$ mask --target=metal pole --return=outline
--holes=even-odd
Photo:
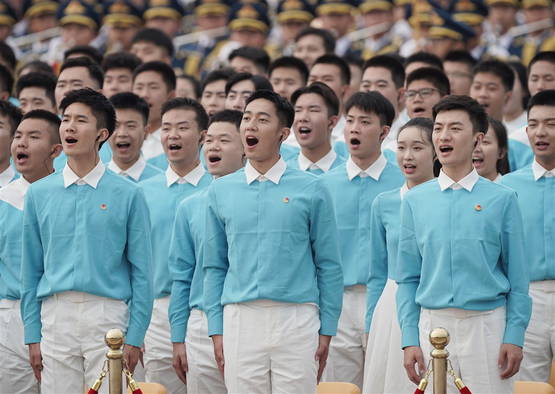
[[[433,371],[433,394],[446,394],[447,390],[447,361],[449,353],[445,348],[449,342],[450,337],[448,331],[445,329],[440,327],[432,330],[429,336],[430,342],[434,348],[431,352]]]
[[[123,332],[119,329],[110,329],[105,336],[105,342],[110,349],[107,351],[109,379],[109,394],[122,394],[122,385],[123,353],[122,348],[124,340]]]

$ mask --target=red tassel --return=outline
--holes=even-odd
[[[418,388],[417,388],[414,393],[415,394],[424,394],[424,391],[423,391]]]
[[[138,388],[131,393],[133,394],[143,394],[142,390],[139,388]]]
[[[98,391],[92,388],[90,388],[87,393],[88,394],[98,394]]]
[[[462,387],[464,388],[460,389],[460,393],[463,394],[472,394],[470,390],[469,391],[468,387],[464,386],[466,387]]]

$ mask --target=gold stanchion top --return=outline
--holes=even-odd
[[[433,329],[430,333],[429,338],[430,342],[435,349],[442,350],[449,344],[450,338],[448,331],[445,328],[440,327]]]
[[[105,340],[106,344],[110,349],[114,350],[118,350],[122,347],[124,339],[124,335],[122,331],[119,329],[110,329],[105,335]]]

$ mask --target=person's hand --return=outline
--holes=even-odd
[[[42,357],[40,347],[40,343],[33,343],[28,345],[29,353],[29,360],[33,370],[35,377],[40,384],[41,381],[41,371],[43,370]]]
[[[498,366],[500,370],[500,377],[503,379],[507,379],[511,377],[516,374],[519,370],[521,362],[523,358],[523,352],[521,347],[511,344],[501,344],[498,362]]]
[[[406,371],[408,377],[411,381],[417,385],[419,384],[422,377],[426,373],[426,368],[422,351],[419,346],[409,346],[404,348],[404,367]],[[418,373],[415,368],[416,364],[418,367]]]
[[[140,359],[142,359],[142,353],[141,348],[126,344],[125,343],[123,351],[123,357],[129,371],[133,374],[136,366]]]
[[[317,383],[319,383],[323,373],[326,365],[329,352],[329,347],[331,340],[332,336],[323,335],[319,335],[319,344],[317,350],[315,354],[315,359],[319,364],[317,378]]]
[[[214,353],[216,362],[222,376],[223,377],[225,378],[224,372],[225,360],[224,362],[223,340],[223,336],[221,335],[214,335],[211,337],[213,342],[214,348]]]
[[[173,368],[175,369],[176,373],[181,381],[185,384],[187,383],[186,374],[188,371],[188,364],[186,352],[186,345],[183,343],[173,343]]]

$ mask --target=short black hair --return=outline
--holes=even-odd
[[[0,41],[0,58],[4,59],[8,66],[10,67],[12,71],[16,68],[17,60],[14,52],[10,45],[6,44],[4,41]]]
[[[52,126],[51,138],[52,142],[57,144],[61,143],[59,132],[59,129],[61,122],[60,118],[55,114],[49,111],[44,110],[40,109],[35,109],[37,110],[32,110],[28,112],[23,116],[22,120],[29,119],[37,119],[44,120]]]
[[[492,74],[500,78],[504,87],[506,91],[512,91],[514,84],[515,76],[514,72],[508,64],[502,61],[496,60],[487,60],[479,63],[474,67],[472,72],[474,77],[479,73],[487,73]]]
[[[109,70],[118,68],[127,69],[131,71],[131,73],[142,63],[141,59],[134,55],[128,52],[115,52],[117,53],[112,53],[106,56],[102,62],[102,68],[105,74]]]
[[[474,133],[481,132],[485,134],[488,129],[488,117],[483,106],[479,104],[476,100],[464,95],[449,95],[438,102],[433,108],[433,115],[434,123],[438,113],[446,111],[461,110],[467,113],[472,124]]]
[[[530,72],[532,67],[536,62],[541,61],[545,61],[551,63],[555,65],[555,51],[544,51],[537,53],[532,59],[528,65],[528,76]]]
[[[207,114],[204,108],[198,101],[188,98],[183,98],[174,98],[164,103],[162,106],[161,112],[162,116],[167,112],[174,109],[189,110],[195,112],[195,118],[200,132],[201,131],[206,130],[208,126],[209,119]]]
[[[306,84],[309,75],[309,71],[305,63],[301,59],[291,56],[283,56],[273,61],[270,65],[268,71],[268,76],[270,76],[275,69],[279,68],[283,68],[294,69],[298,71],[301,76],[303,83]]]
[[[318,64],[323,64],[334,65],[338,67],[340,71],[340,75],[343,85],[349,85],[351,78],[351,72],[349,67],[346,61],[340,57],[334,54],[325,54],[316,59],[312,67]]]
[[[392,56],[388,55],[378,55],[366,61],[363,67],[363,75],[367,68],[372,67],[377,67],[384,68],[390,71],[392,79],[397,89],[403,88],[405,81],[405,70],[403,64],[396,58]]]
[[[324,83],[320,82],[314,82],[309,85],[296,90],[292,95],[291,100],[292,105],[294,106],[301,95],[308,94],[314,94],[319,95],[323,99],[325,103],[327,108],[328,116],[337,116],[339,113],[340,104],[339,100],[333,90],[329,86]]]
[[[331,32],[325,29],[321,29],[312,27],[307,27],[298,33],[294,41],[297,42],[302,38],[308,35],[315,35],[320,37],[323,41],[324,47],[326,53],[334,53],[336,44],[336,40],[334,36],[333,36]]]
[[[404,64],[405,69],[409,64],[419,62],[424,63],[432,67],[436,68],[443,71],[443,64],[441,59],[437,56],[431,53],[427,52],[419,51],[407,57]]]
[[[522,100],[522,108],[526,108],[530,95],[527,82],[527,68],[519,61],[511,61],[506,63],[512,68],[516,75],[515,82],[516,82],[517,77],[520,83],[523,95]]]
[[[202,82],[201,91],[201,95],[205,89],[207,85],[220,80],[224,80],[227,82],[235,73],[234,69],[228,68],[224,68],[222,69],[214,70],[208,73]]]
[[[39,72],[51,74],[55,74],[51,66],[47,63],[43,61],[39,60],[34,60],[29,62],[28,62],[20,66],[18,71],[18,75],[21,75],[22,71],[26,69],[30,69],[30,72]]]
[[[115,129],[116,117],[114,108],[110,101],[102,94],[90,88],[86,88],[82,89],[79,89],[68,92],[61,102],[60,107],[63,115],[66,109],[71,105],[75,103],[80,103],[88,107],[93,114],[96,120],[96,125],[97,129],[101,129],[106,128],[109,133],[109,138],[99,144],[99,149],[106,142],[113,133]]]
[[[45,89],[45,93],[55,107],[55,95],[56,79],[53,74],[49,74],[38,72],[31,72],[24,75],[19,78],[16,84],[16,96],[18,99],[23,89],[33,87]]]
[[[129,109],[134,110],[141,114],[145,126],[148,122],[149,112],[149,106],[145,100],[137,95],[131,92],[121,92],[113,95],[109,99],[113,106],[115,110],[120,109]]]
[[[193,87],[193,89],[196,99],[200,99],[201,95],[201,87],[200,83],[198,79],[192,75],[186,74],[184,74],[179,76],[178,75],[177,79],[183,79],[189,81]]]
[[[103,55],[94,47],[89,45],[78,45],[70,48],[64,52],[64,62],[69,57],[76,54],[81,54],[77,57],[85,56],[83,57],[88,57],[92,60],[97,64],[101,64],[103,59]]]
[[[415,70],[408,75],[406,83],[407,88],[413,82],[417,80],[423,80],[428,82],[432,84],[439,92],[441,96],[450,95],[450,84],[448,79],[444,72],[434,67],[424,67]]]
[[[241,111],[233,110],[226,109],[215,113],[211,116],[208,127],[209,126],[214,123],[221,122],[225,122],[230,123],[234,125],[239,129],[243,115]]]
[[[259,99],[263,99],[272,102],[274,106],[279,120],[280,126],[284,127],[291,128],[294,120],[294,110],[292,106],[286,99],[282,97],[277,93],[270,90],[263,90],[256,90],[246,101],[245,109],[252,101]]]
[[[265,74],[267,72],[270,62],[270,58],[266,51],[262,49],[253,47],[246,46],[242,46],[234,50],[230,53],[228,57],[228,61],[230,62],[236,57],[240,57],[252,61],[260,72]]]
[[[133,83],[137,76],[143,72],[152,71],[157,73],[161,76],[169,91],[175,90],[176,86],[176,78],[175,73],[171,66],[163,62],[159,61],[150,61],[142,64],[135,69],[133,75]]]
[[[148,42],[153,44],[156,46],[164,48],[167,52],[169,57],[173,57],[175,49],[172,40],[165,33],[158,29],[152,28],[144,28],[135,35],[132,40],[132,44],[139,42]]]
[[[5,116],[9,119],[11,128],[11,132],[10,133],[13,138],[14,133],[22,119],[23,115],[20,109],[9,102],[8,101],[0,100],[0,115]]]
[[[1,64],[0,65],[0,92],[7,92],[11,94],[13,89],[14,79],[12,72],[5,65]]]
[[[504,175],[510,172],[510,166],[508,157],[509,149],[507,131],[503,123],[491,117],[488,117],[488,121],[496,136],[497,142],[500,149],[505,151],[505,155],[501,158],[497,160],[496,165],[497,172]]]
[[[226,96],[228,95],[232,87],[239,82],[246,80],[250,80],[254,83],[255,90],[268,90],[273,91],[273,87],[267,78],[259,75],[253,75],[247,72],[243,72],[241,73],[237,73],[231,76],[226,83],[225,90]]]
[[[62,65],[60,69],[60,75],[65,69],[78,67],[82,67],[87,69],[91,78],[98,84],[98,88],[102,88],[103,84],[104,75],[99,65],[91,60],[90,58],[83,56],[82,57],[72,58],[66,60]]]
[[[347,101],[345,105],[345,112],[346,116],[350,110],[354,107],[358,108],[367,113],[373,113],[379,117],[381,126],[386,125],[391,126],[395,117],[395,110],[393,106],[381,93],[373,91],[368,92],[358,92],[352,95]]]
[[[461,50],[457,50],[448,52],[443,61],[444,62],[448,61],[453,62],[461,63],[465,64],[471,69],[477,64],[477,60],[467,51]]]
[[[529,114],[531,109],[535,106],[551,106],[555,107],[555,90],[551,89],[552,90],[547,90],[541,91],[532,96],[529,102],[527,108],[527,112],[529,116]]]

